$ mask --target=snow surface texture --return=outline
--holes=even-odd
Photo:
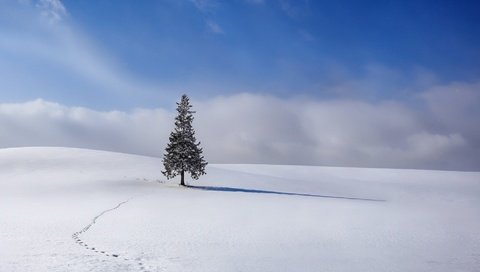
[[[188,181],[195,187],[183,189],[172,183],[167,183],[160,173],[162,165],[161,159],[100,151],[60,148],[18,148],[0,150],[0,271],[383,271],[480,271],[480,172],[464,172],[259,165],[208,165],[206,176],[195,182]]]

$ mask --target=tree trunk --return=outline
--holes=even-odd
[[[183,186],[185,186],[184,179],[184,172],[182,169],[181,174],[181,181],[180,185]]]

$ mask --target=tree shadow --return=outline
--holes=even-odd
[[[337,196],[326,195],[310,194],[300,193],[284,192],[264,190],[227,187],[207,186],[199,186],[187,185],[186,187],[199,190],[211,191],[230,192],[254,193],[263,194],[287,195],[292,196],[316,197],[319,198],[342,199],[349,200],[367,201],[380,202],[385,202],[386,200],[381,199],[359,198],[355,197]]]

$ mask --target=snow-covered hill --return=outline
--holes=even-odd
[[[182,188],[165,180],[161,172],[161,159],[109,152],[62,148],[16,148],[0,150],[0,271],[383,271],[480,271],[480,172],[467,172],[262,165],[210,165],[207,169],[208,175],[190,184],[196,187]]]

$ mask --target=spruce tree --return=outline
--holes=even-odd
[[[161,172],[169,179],[181,174],[181,181],[180,185],[185,186],[184,177],[185,172],[189,172],[193,179],[197,179],[202,175],[206,174],[205,169],[207,163],[202,155],[202,148],[200,148],[200,142],[197,142],[195,136],[195,132],[192,126],[193,116],[194,111],[192,111],[188,96],[184,94],[181,98],[181,102],[177,102],[177,115],[175,119],[175,129],[170,133],[169,142],[166,148],[166,153],[164,154],[163,163],[166,170]]]

